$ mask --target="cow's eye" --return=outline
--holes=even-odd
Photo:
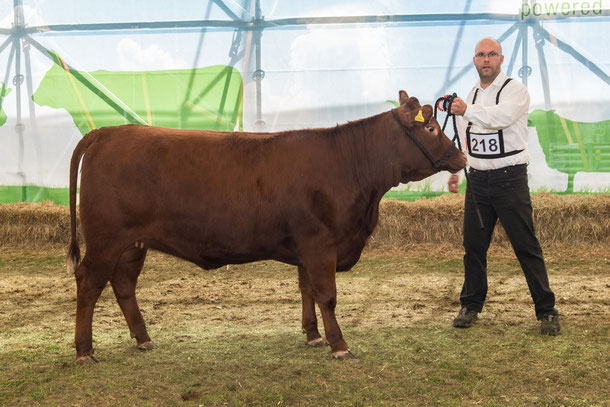
[[[433,126],[427,126],[427,129],[430,133],[434,133],[435,131],[435,127]]]

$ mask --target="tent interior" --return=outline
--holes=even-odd
[[[66,203],[70,155],[79,139],[93,128],[130,123],[179,128],[198,128],[231,131],[271,131],[332,126],[392,109],[401,88],[425,104],[432,104],[441,96],[454,93],[465,98],[479,78],[472,64],[475,44],[483,37],[494,37],[502,44],[503,72],[527,85],[531,98],[529,119],[530,189],[563,193],[610,192],[610,53],[604,39],[609,30],[610,12],[602,1],[576,2],[512,0],[475,0],[411,2],[388,0],[344,0],[296,2],[273,0],[185,0],[178,3],[158,0],[143,2],[109,0],[87,4],[74,0],[15,0],[0,4],[0,126],[0,202],[39,201]],[[396,187],[388,195],[404,199],[445,193],[448,173],[440,173],[425,180]]]

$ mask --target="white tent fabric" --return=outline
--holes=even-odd
[[[390,0],[344,0],[296,2],[273,0],[204,0],[130,2],[126,1],[83,2],[74,0],[15,0],[0,3],[0,81],[2,85],[0,112],[0,202],[52,199],[65,204],[70,152],[86,130],[97,126],[135,122],[182,127],[207,126],[206,118],[213,114],[226,130],[266,131],[329,126],[390,110],[401,88],[429,105],[447,92],[465,96],[478,78],[471,64],[475,44],[481,37],[497,37],[503,44],[504,71],[527,85],[531,95],[530,162],[530,186],[533,191],[580,192],[610,192],[610,54],[606,38],[610,28],[610,13],[603,0],[585,2],[480,0],[409,2]],[[448,174],[439,174],[424,181],[395,188],[420,195],[445,191]]]

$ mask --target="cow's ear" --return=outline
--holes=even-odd
[[[408,95],[404,90],[400,90],[399,93],[399,99],[400,105],[405,105],[409,98]]]
[[[433,115],[433,109],[431,105],[424,105],[421,109],[424,120],[425,125],[426,124],[429,122]]]
[[[405,116],[407,125],[424,125],[428,123],[432,117],[433,113],[432,107],[429,104],[424,106],[417,107],[407,112]]]

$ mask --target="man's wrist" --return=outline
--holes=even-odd
[[[466,116],[468,113],[469,104],[465,104],[465,108],[463,113],[462,114],[462,118],[463,116],[466,120]]]

